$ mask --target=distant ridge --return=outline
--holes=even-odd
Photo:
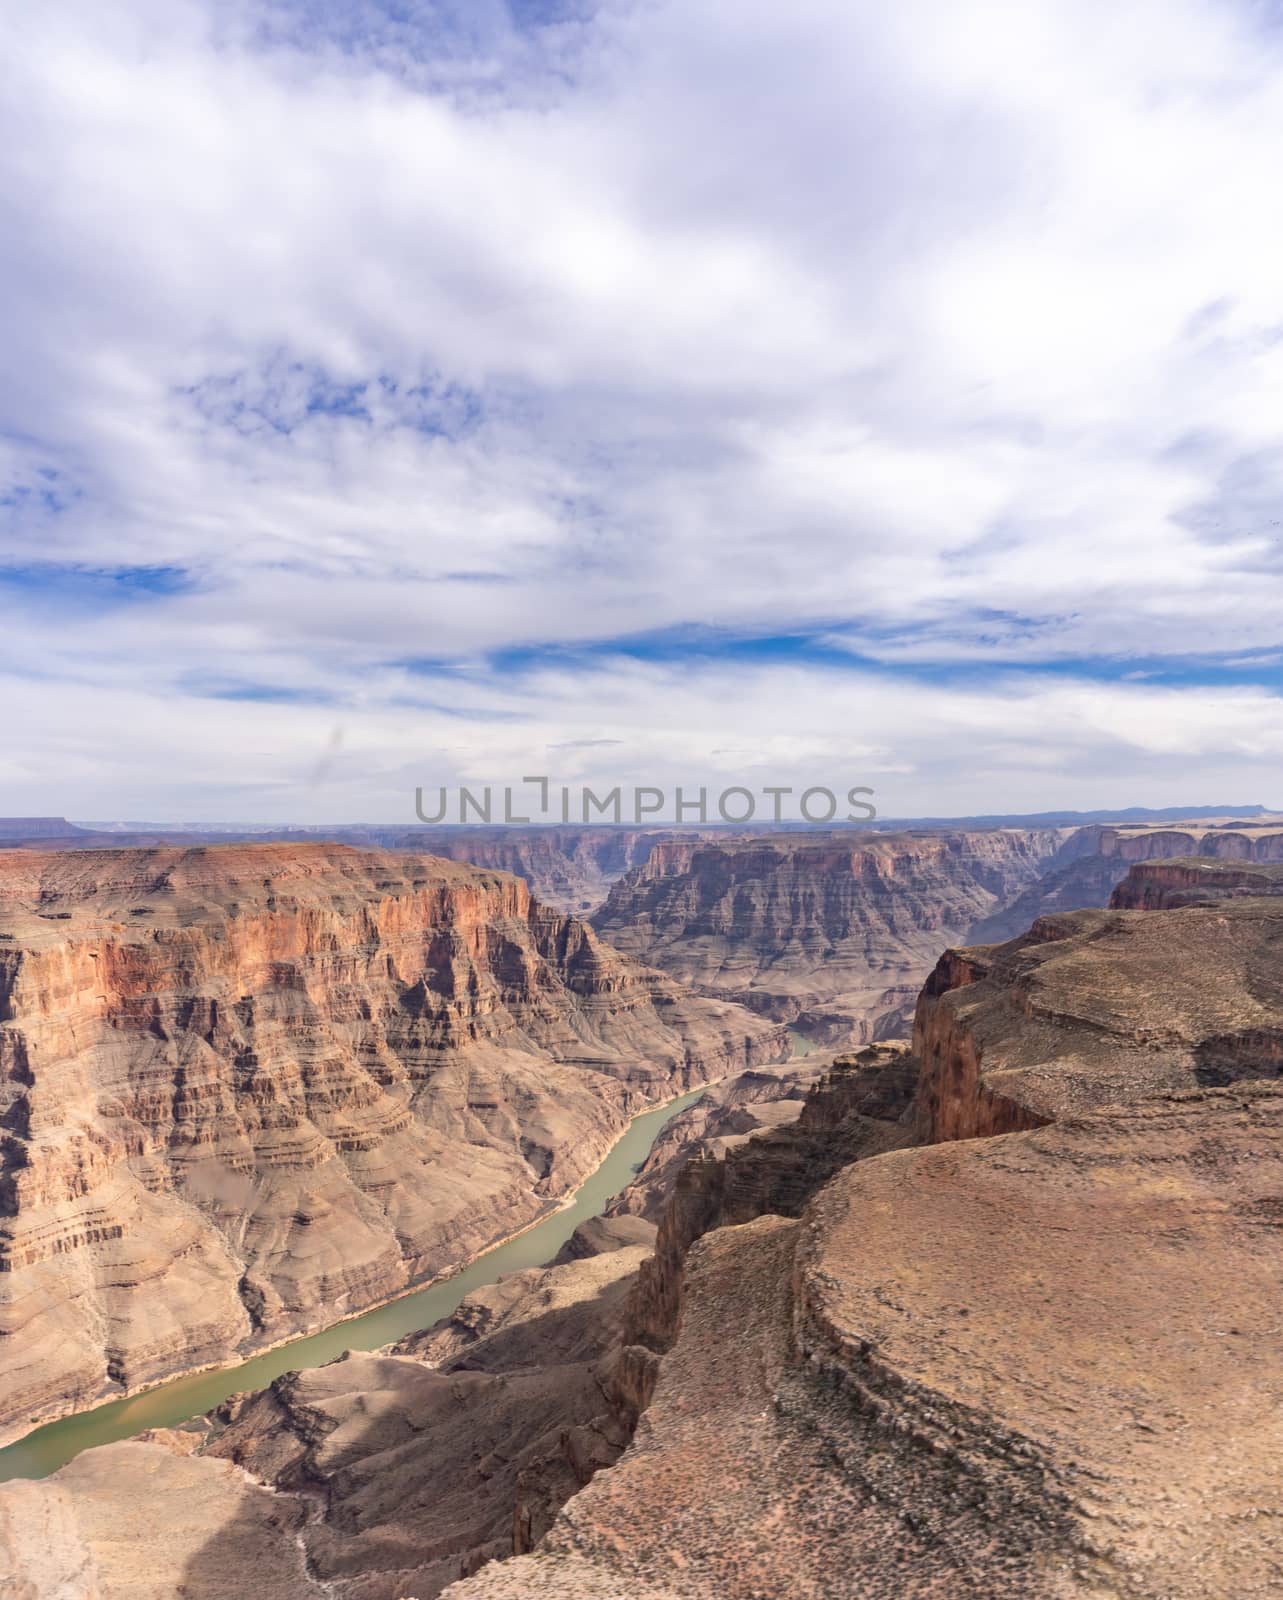
[[[1276,814],[1273,808],[1258,804],[1246,805],[1211,805],[1152,808],[1139,806],[1085,811],[1066,810],[1035,813],[978,815],[972,816],[893,818],[878,816],[876,828],[1068,826],[1115,822],[1183,821],[1216,818],[1250,818]]]
[[[385,848],[390,842],[435,836],[463,837],[514,832],[555,833],[616,830],[623,832],[704,832],[722,830],[739,834],[767,833],[781,831],[814,831],[814,826],[797,820],[737,823],[649,821],[641,824],[609,822],[601,818],[590,823],[533,822],[510,828],[501,824],[413,823],[368,822],[323,824],[178,822],[101,820],[71,824],[58,819],[34,819],[51,825],[44,832],[196,836],[209,840],[267,838],[290,840],[321,836],[336,840],[347,839]],[[1183,821],[1213,818],[1251,818],[1276,815],[1275,809],[1261,804],[1221,805],[1155,807],[1133,806],[1082,811],[1074,810],[957,816],[880,816],[872,823],[862,821],[845,826],[862,829],[955,828],[1071,826],[1113,822]],[[17,832],[24,819],[0,819],[0,835]],[[845,827],[840,822],[824,824],[826,830]]]
[[[0,817],[0,838],[47,838],[72,836],[81,830],[62,817],[47,817]]]

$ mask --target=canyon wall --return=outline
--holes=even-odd
[[[1068,829],[950,833],[772,836],[740,841],[679,841],[656,844],[647,861],[616,884],[593,924],[613,944],[668,971],[705,994],[731,1000],[793,1024],[820,1043],[841,1047],[906,1033],[918,988],[943,946],[962,938],[977,920],[1010,901],[1045,869],[1065,842]]]
[[[694,1085],[786,1052],[782,1029],[733,1007],[691,995],[670,979],[606,948],[588,926],[539,904],[519,879],[449,862],[315,844],[0,855],[0,1436],[199,1365],[224,1363],[367,1306],[447,1269],[536,1218],[592,1170],[631,1114]]]
[[[458,861],[510,872],[525,879],[541,902],[578,914],[590,913],[604,902],[611,886],[627,872],[646,862],[656,844],[700,835],[661,829],[588,826],[581,827],[487,828],[434,829],[426,841],[421,834],[388,832],[380,842],[391,848],[416,848]]]
[[[1226,898],[1269,897],[1283,893],[1283,861],[1271,864],[1251,863],[1232,864],[1192,857],[1181,859],[1167,859],[1132,865],[1113,891],[1110,904],[1113,908],[1145,910],[1174,909],[1186,905],[1209,903]]]

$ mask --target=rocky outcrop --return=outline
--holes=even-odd
[[[547,1596],[576,1600],[622,1595],[689,1600],[786,1594],[810,1600],[1040,1600],[1266,1596],[1275,1592],[1283,1493],[1283,1451],[1273,1422],[1283,1368],[1276,1309],[1277,1227],[1268,1217],[1282,1167],[1279,1090],[1256,1086],[1146,1104],[1128,1123],[1099,1115],[1002,1139],[900,1151],[846,1168],[796,1223],[772,1217],[707,1235],[690,1252],[681,1331],[632,1448],[569,1503],[535,1557],[492,1567],[446,1592],[452,1600]]]
[[[11,1436],[37,1420],[321,1326],[441,1272],[532,1220],[590,1172],[633,1112],[697,1084],[785,1051],[781,1029],[700,997],[606,948],[587,926],[537,903],[521,880],[442,861],[314,845],[245,845],[175,850],[0,853],[0,1431]]]
[[[914,1049],[922,1064],[918,1095],[918,1137],[929,1143],[1006,1132],[1157,1095],[1195,1090],[1211,1082],[1208,1062],[1222,1058],[1234,1040],[1244,1041],[1243,1077],[1271,1078],[1277,1071],[1273,1046],[1253,1058],[1250,1041],[1273,1038],[1283,1024],[1283,903],[1231,899],[1220,905],[1154,912],[1083,911],[1039,921],[1029,933],[1003,946],[946,952],[923,991],[915,1020]]]
[[[681,1321],[685,1256],[694,1242],[714,1229],[745,1223],[767,1214],[795,1217],[824,1184],[846,1165],[903,1145],[913,1138],[911,1111],[916,1080],[916,1065],[901,1047],[881,1044],[838,1059],[809,1092],[795,1119],[764,1130],[718,1154],[702,1148],[679,1169],[660,1222],[653,1259],[643,1262],[628,1310],[625,1333],[629,1344],[620,1361],[620,1390],[625,1403],[639,1413],[648,1404],[658,1370],[658,1356],[670,1348]]]
[[[468,1297],[447,1321],[382,1353],[359,1355],[277,1380],[271,1389],[229,1408],[225,1426],[204,1449],[204,1458],[231,1460],[281,1493],[314,1506],[300,1537],[309,1571],[335,1600],[426,1600],[488,1560],[529,1549],[547,1530],[561,1505],[625,1448],[630,1429],[605,1387],[630,1283],[654,1238],[649,1237],[560,1265],[517,1273]],[[201,1559],[218,1558],[216,1532]]]
[[[1039,875],[1064,841],[1066,829],[949,833],[772,836],[737,841],[657,843],[646,862],[617,883],[593,924],[610,941],[712,996],[737,1001],[765,1015],[797,1024],[809,1037],[826,1045],[858,1044],[906,1033],[916,992],[943,945],[960,939],[977,920],[1010,900]]]
[[[1175,909],[1185,905],[1204,904],[1226,899],[1283,895],[1283,863],[1230,865],[1201,858],[1185,858],[1134,864],[1114,890],[1109,904],[1116,909],[1148,910]]]
[[[660,1220],[682,1167],[697,1155],[718,1159],[764,1130],[786,1126],[799,1118],[811,1089],[821,1082],[832,1068],[832,1058],[817,1051],[784,1064],[752,1068],[712,1085],[693,1105],[675,1115],[659,1133],[641,1170],[608,1208],[609,1216],[621,1219],[629,1215]]]
[[[166,1443],[130,1441],[90,1450],[62,1469],[55,1480],[9,1483],[0,1494],[0,1593],[8,1600],[194,1600],[221,1600],[242,1592],[269,1600],[325,1600],[328,1591],[309,1576],[300,1537],[308,1516],[307,1505],[255,1483],[235,1465],[180,1454]],[[213,1532],[229,1529],[229,1545],[204,1560]],[[233,1529],[235,1560],[228,1564]]]

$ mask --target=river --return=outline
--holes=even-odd
[[[311,1335],[298,1338],[240,1364],[180,1378],[40,1427],[0,1452],[0,1480],[46,1477],[85,1449],[127,1438],[145,1429],[172,1427],[208,1412],[233,1393],[264,1388],[286,1371],[323,1365],[349,1350],[373,1350],[450,1315],[466,1296],[505,1273],[547,1263],[581,1223],[601,1213],[608,1199],[629,1183],[666,1121],[699,1099],[702,1088],[635,1118],[590,1177],[576,1190],[569,1203],[520,1234],[481,1255],[457,1273]]]

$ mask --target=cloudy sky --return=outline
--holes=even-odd
[[[6,3],[1,121],[0,672],[8,712],[0,755],[0,812],[185,819],[409,820],[414,786],[550,773],[569,782],[869,783],[884,814],[1283,800],[1283,13],[1255,0],[602,0],[63,0],[51,7]]]

